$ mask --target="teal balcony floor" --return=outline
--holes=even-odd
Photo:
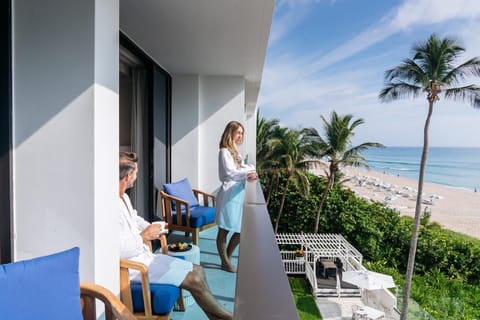
[[[217,227],[201,231],[199,244],[200,250],[200,263],[205,270],[207,282],[214,296],[225,309],[233,312],[234,304],[236,281],[236,273],[231,273],[221,270],[220,265],[220,259],[217,252],[216,243]],[[171,316],[171,320],[208,320],[208,318],[195,301],[193,304],[186,306],[186,310],[183,312],[174,311]],[[183,233],[174,232],[168,236],[168,242],[184,241]],[[233,255],[232,263],[237,266],[238,252],[238,247]]]

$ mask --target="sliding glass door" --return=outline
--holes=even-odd
[[[121,151],[133,151],[139,155],[139,171],[136,185],[129,193],[133,203],[140,215],[149,220],[156,219],[157,203],[157,192],[165,182],[169,180],[170,172],[170,125],[171,77],[151,59],[125,37],[121,35],[120,62],[120,97],[119,101],[120,113],[120,130],[119,134]]]

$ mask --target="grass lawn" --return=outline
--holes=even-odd
[[[310,290],[306,281],[304,278],[294,277],[288,277],[289,281],[295,302],[298,314],[301,320],[315,320],[322,319]]]

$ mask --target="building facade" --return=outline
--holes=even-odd
[[[118,241],[116,215],[118,204],[118,150],[136,151],[141,157],[139,182],[133,195],[139,210],[149,220],[156,215],[156,192],[164,183],[188,177],[194,186],[213,192],[218,185],[217,160],[219,138],[228,120],[238,120],[246,125],[246,140],[242,151],[253,163],[255,158],[256,105],[266,51],[274,4],[274,0],[160,0],[9,0],[2,4],[1,44],[6,53],[0,62],[1,73],[0,208],[0,255],[3,262],[15,261],[51,253],[75,246],[81,247],[80,276],[82,280],[96,282],[118,293]]]

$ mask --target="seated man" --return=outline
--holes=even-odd
[[[194,299],[210,319],[232,319],[233,317],[231,313],[223,309],[215,299],[207,285],[205,275],[202,267],[187,261],[162,254],[153,254],[144,243],[158,238],[162,227],[160,224],[150,224],[137,214],[133,208],[129,198],[125,191],[133,186],[137,176],[138,167],[137,164],[138,157],[133,153],[129,153],[121,152],[119,162],[119,193],[120,197],[119,204],[119,213],[121,248],[121,257],[144,263],[148,266],[148,272],[150,283],[170,284],[178,286],[191,292]]]

